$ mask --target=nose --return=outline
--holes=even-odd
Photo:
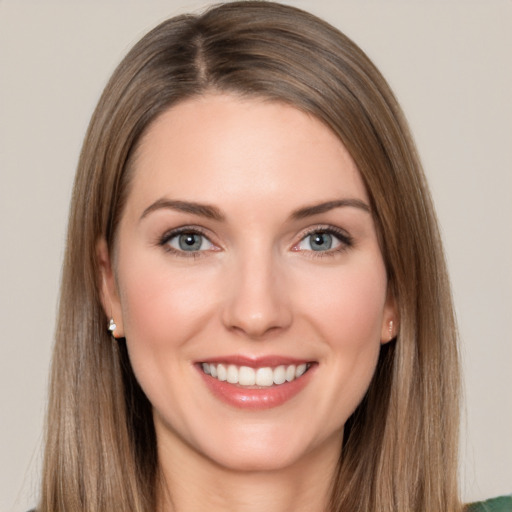
[[[228,292],[222,314],[222,320],[226,328],[232,332],[236,332],[254,340],[265,339],[272,335],[285,330],[291,325],[293,316],[290,298],[290,291],[283,270],[272,258],[259,255],[253,258],[244,260],[233,266],[229,278]]]

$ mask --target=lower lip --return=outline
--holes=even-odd
[[[243,409],[261,410],[273,408],[283,405],[297,395],[310,381],[316,365],[314,365],[305,373],[300,377],[292,381],[281,384],[268,387],[256,388],[246,388],[216,379],[204,373],[199,366],[198,369],[210,391],[218,398],[225,403],[232,406]]]

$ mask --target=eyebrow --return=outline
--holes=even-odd
[[[372,213],[368,204],[361,200],[356,198],[345,198],[347,199],[334,200],[304,207],[294,211],[290,217],[294,220],[299,220],[329,211],[336,208],[343,207],[351,207],[360,209],[368,213]]]
[[[148,215],[153,212],[160,209],[170,209],[191,214],[219,221],[223,221],[225,218],[219,209],[213,206],[199,203],[161,198],[156,201],[146,208],[142,214],[140,220],[144,219]]]
[[[225,217],[217,207],[210,205],[193,202],[167,199],[162,197],[145,209],[140,218],[142,220],[151,213],[160,209],[170,209],[195,215],[219,221],[224,221]],[[299,220],[338,208],[343,207],[351,207],[360,209],[368,213],[371,212],[370,208],[364,201],[354,198],[348,198],[346,199],[334,200],[304,207],[298,209],[293,212],[290,217],[293,220]]]

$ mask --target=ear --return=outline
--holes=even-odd
[[[389,286],[388,287],[386,301],[384,309],[381,330],[381,344],[384,344],[396,338],[399,328],[399,315],[395,297]]]
[[[113,338],[120,338],[124,337],[124,331],[121,305],[111,258],[105,239],[101,238],[96,245],[96,255],[99,267],[100,297],[105,314],[108,319],[113,319],[116,326],[112,333]]]

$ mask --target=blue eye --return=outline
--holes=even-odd
[[[305,238],[309,240],[309,245],[311,250],[316,251],[321,251],[330,250],[335,242],[333,235],[326,233],[315,233]]]
[[[204,235],[196,232],[189,231],[179,233],[172,236],[168,237],[165,243],[173,249],[180,252],[192,252],[203,251],[212,249],[213,245]]]
[[[352,245],[352,241],[350,237],[342,233],[331,232],[335,230],[318,229],[311,232],[302,239],[296,247],[297,250],[319,252],[336,252],[344,249]]]

